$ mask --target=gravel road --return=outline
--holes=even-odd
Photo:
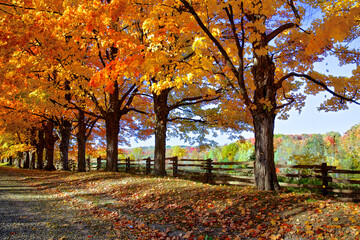
[[[54,195],[48,194],[33,187],[26,183],[25,178],[17,175],[13,175],[4,168],[0,168],[0,239],[24,239],[29,240],[34,239],[39,240],[44,239],[48,240],[89,239],[117,239],[112,234],[112,230],[106,222],[94,219],[78,212],[68,204],[64,205],[62,199]]]

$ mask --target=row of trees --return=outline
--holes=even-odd
[[[1,122],[4,144],[17,143],[3,148],[5,155],[11,155],[18,151],[38,152],[37,166],[42,167],[41,149],[45,147],[46,159],[45,169],[53,170],[54,143],[59,139],[62,168],[66,170],[71,133],[76,136],[79,171],[84,170],[86,142],[92,140],[94,144],[106,146],[106,171],[117,171],[117,164],[119,139],[126,142],[130,136],[142,140],[155,134],[155,175],[165,175],[166,135],[169,127],[173,127],[171,134],[192,140],[190,136],[198,136],[197,140],[203,143],[210,128],[231,129],[236,132],[253,129],[255,133],[255,182],[259,189],[272,190],[279,189],[274,166],[274,121],[276,116],[286,117],[286,112],[292,107],[301,109],[307,94],[315,94],[321,91],[329,91],[334,97],[322,104],[321,109],[332,110],[346,109],[346,102],[357,103],[357,94],[359,69],[355,69],[352,77],[326,76],[314,71],[313,64],[322,61],[324,56],[333,55],[339,58],[341,64],[358,63],[360,54],[354,42],[359,36],[359,23],[360,7],[358,1],[316,1],[272,0],[245,1],[129,0],[85,0],[71,1],[33,0],[19,1],[5,0],[0,3],[0,36]],[[53,134],[56,126],[58,135]]]

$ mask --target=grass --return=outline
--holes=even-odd
[[[111,221],[113,229],[141,239],[242,239],[249,238],[262,239],[360,239],[360,205],[356,203],[344,203],[332,198],[326,198],[313,193],[298,193],[286,191],[274,192],[258,191],[252,187],[216,186],[168,177],[156,177],[118,173],[96,172],[80,173],[52,172],[6,168],[15,174],[24,176],[26,183],[36,187],[40,191],[56,195],[64,199],[64,204],[75,206],[78,211],[84,214],[91,215],[95,218]]]

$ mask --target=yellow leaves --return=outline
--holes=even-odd
[[[351,33],[352,29],[357,25],[356,19],[360,13],[360,7],[354,7],[349,11],[335,11],[333,6],[331,6],[332,10],[328,12],[328,15],[323,19],[321,23],[317,23],[314,28],[314,32],[311,37],[309,42],[305,50],[307,55],[315,54],[319,54],[326,46],[330,46],[332,43],[341,42],[345,40]],[[344,1],[338,1],[343,2]]]
[[[261,36],[260,35],[256,33],[253,33],[249,35],[248,41],[251,43],[259,42],[261,40]]]
[[[265,110],[266,109],[270,111],[270,110],[274,108],[272,105],[271,101],[269,99],[265,99],[263,98],[259,100],[259,103],[263,106],[261,107]]]
[[[37,89],[29,93],[29,97],[32,98],[36,98],[40,100],[41,101],[47,100],[46,99],[48,96],[45,92],[40,89]]]
[[[208,45],[206,42],[206,38],[204,37],[195,37],[195,38],[192,45],[192,49],[197,52],[201,52],[201,50],[205,49],[209,46]]]
[[[217,38],[222,36],[221,31],[219,28],[212,28],[211,31],[212,35]]]
[[[256,48],[255,50],[255,54],[259,56],[264,56],[268,54],[268,48],[269,50],[268,46],[266,47],[260,48]]]

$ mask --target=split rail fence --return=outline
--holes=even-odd
[[[281,186],[286,187],[308,189],[322,193],[324,195],[333,194],[344,200],[356,201],[360,201],[360,171],[335,169],[337,167],[327,165],[325,162],[320,165],[298,165],[276,164],[277,175]],[[254,161],[238,162],[215,162],[210,159],[178,159],[176,156],[171,158],[166,158],[166,170],[168,175],[213,184],[218,184],[242,186],[253,186],[254,182],[253,167]],[[136,174],[151,174],[154,169],[154,160],[150,158],[135,160],[128,158],[118,160],[118,165],[119,171]],[[106,163],[105,160],[99,158],[89,161],[89,170],[99,170],[104,168]]]

